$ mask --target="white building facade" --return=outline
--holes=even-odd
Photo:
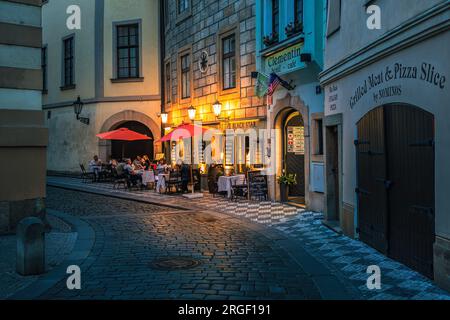
[[[450,63],[449,2],[437,0],[429,1],[409,0],[387,1],[343,0],[329,2],[329,11],[325,63],[325,69],[321,74],[321,82],[325,91],[325,144],[327,185],[325,211],[327,220],[332,221],[348,235],[359,238],[385,254],[423,273],[445,288],[450,288],[450,201],[448,195],[450,176],[450,134],[448,101],[450,101],[449,80]],[[381,29],[369,29],[366,22],[370,15],[366,11],[373,4],[380,9]]]
[[[46,58],[44,65],[45,78],[43,103],[50,134],[48,158],[48,170],[53,171],[79,172],[79,164],[86,164],[96,154],[104,161],[113,158],[120,158],[122,150],[120,143],[99,140],[95,135],[99,133],[125,127],[150,136],[153,140],[149,142],[140,142],[127,145],[124,156],[129,157],[146,154],[152,157],[161,149],[154,142],[161,136],[160,113],[160,102],[159,2],[146,0],[94,0],[84,0],[72,1],[60,0],[47,2],[43,7],[43,45]],[[73,13],[67,14],[68,7],[73,5],[78,6],[81,17],[79,29],[69,29],[66,24],[67,20]],[[89,119],[89,124],[78,120],[74,112],[73,103],[79,96],[84,106],[79,117]]]

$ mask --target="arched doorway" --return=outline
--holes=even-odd
[[[149,136],[153,140],[133,141],[128,142],[126,141],[111,141],[111,157],[114,159],[121,159],[123,154],[125,158],[135,159],[137,156],[148,155],[150,159],[154,159],[154,144],[153,135],[151,131],[148,127],[141,123],[137,121],[128,121],[116,126],[111,129],[114,130],[122,128],[126,128],[139,133]]]
[[[283,168],[287,174],[296,174],[298,184],[290,186],[288,196],[290,201],[301,204],[305,204],[305,155],[304,126],[304,122],[300,112],[292,109],[291,111],[284,116],[283,124]]]
[[[434,115],[411,105],[393,104],[378,107],[367,113],[357,124],[358,137],[356,141],[357,155],[357,183],[359,226],[360,238],[380,251],[431,278],[433,277],[433,246],[435,234],[434,204],[435,200],[434,183]]]

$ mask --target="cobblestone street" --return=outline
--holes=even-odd
[[[70,212],[83,217],[95,230],[96,239],[92,252],[95,260],[89,269],[82,271],[82,290],[68,291],[64,279],[40,298],[78,298],[109,299],[173,298],[218,299],[263,298],[316,299],[322,297],[313,281],[288,253],[261,230],[254,230],[244,222],[224,215],[211,212],[199,212],[176,210],[158,207],[152,205],[108,198],[101,196],[49,188],[48,207],[55,210]],[[170,271],[157,269],[152,266],[153,261],[169,257],[183,257],[195,260],[200,264],[193,269]]]
[[[105,184],[83,184],[77,179],[50,178],[50,184],[74,190],[48,187],[47,205],[49,216],[70,220],[84,248],[71,257],[84,256],[74,263],[72,258],[60,264],[62,269],[71,264],[78,264],[81,269],[82,290],[68,290],[66,286],[67,273],[63,272],[53,278],[53,283],[42,286],[37,280],[31,288],[23,284],[17,287],[15,296],[10,292],[11,298],[68,299],[317,299],[450,299],[448,295],[426,278],[398,263],[389,259],[362,243],[335,233],[320,224],[321,214],[271,202],[251,203],[245,201],[233,202],[221,197],[213,198],[208,195],[194,202],[185,198],[157,194],[152,191],[133,192],[112,190]],[[372,264],[380,265],[382,274],[382,290],[368,290],[366,268]],[[92,240],[83,235],[89,228]],[[86,227],[76,227],[79,222],[85,223]],[[94,193],[79,192],[82,188]]]

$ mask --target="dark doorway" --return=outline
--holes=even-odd
[[[305,202],[305,173],[304,126],[303,119],[299,112],[291,112],[286,118],[284,122],[284,168],[287,174],[297,174],[297,184],[289,187],[289,200],[297,203],[304,204]]]
[[[326,139],[327,149],[326,151],[327,155],[326,160],[328,193],[327,191],[327,218],[328,222],[340,222],[340,185],[339,152],[339,141],[338,126],[336,125],[334,126],[328,126],[326,129]],[[339,226],[339,223],[336,223],[336,226]]]
[[[411,105],[388,105],[374,109],[358,122],[357,156],[358,160],[358,200],[360,238],[382,252],[431,278],[433,277],[433,245],[435,237],[434,200],[434,118],[432,114]]]
[[[153,135],[151,131],[148,127],[141,123],[136,121],[129,121],[124,123],[123,123],[113,129],[127,128],[133,131],[149,136],[153,140],[133,141],[129,142],[125,141],[112,141],[111,146],[111,153],[113,159],[122,159],[122,152],[124,152],[124,157],[133,159],[137,157],[137,156],[148,155],[150,159],[154,159],[153,139]]]

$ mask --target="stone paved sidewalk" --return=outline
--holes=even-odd
[[[208,209],[248,219],[258,223],[272,226],[294,239],[298,240],[306,251],[333,270],[339,278],[346,282],[349,288],[353,288],[361,299],[450,299],[450,294],[438,288],[433,282],[403,265],[384,256],[362,242],[338,234],[325,227],[320,221],[323,217],[321,213],[306,212],[301,209],[282,204],[271,202],[230,201],[221,197],[212,198],[208,193],[201,199],[189,200],[179,196],[171,196],[158,194],[152,191],[138,191],[114,190],[110,184],[83,184],[79,179],[61,178],[50,177],[48,181],[50,185],[91,192],[122,197],[166,205],[180,206],[190,208]],[[382,290],[368,290],[365,284],[368,276],[365,271],[369,265],[378,265],[382,272]]]
[[[0,299],[6,299],[15,293],[29,286],[38,280],[45,277],[52,269],[61,263],[72,250],[77,238],[77,233],[72,231],[70,226],[60,219],[48,214],[48,220],[53,230],[45,235],[46,249],[46,273],[39,276],[29,276],[25,277],[16,273],[16,235],[0,236],[0,251],[1,255],[0,264]]]

